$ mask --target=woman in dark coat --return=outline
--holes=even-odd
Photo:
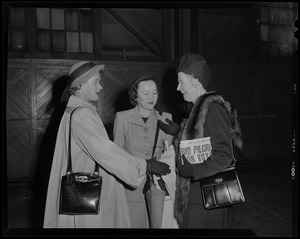
[[[176,160],[178,168],[178,173],[176,181],[175,212],[175,216],[181,228],[222,229],[227,229],[231,228],[231,221],[230,208],[214,209],[208,210],[203,207],[202,197],[200,187],[200,179],[218,173],[230,165],[233,159],[233,155],[232,142],[241,149],[242,145],[241,133],[235,109],[216,92],[206,90],[210,82],[210,70],[206,62],[200,55],[194,54],[185,54],[182,57],[177,70],[178,76],[178,85],[177,90],[181,92],[185,101],[194,103],[187,121],[183,120],[180,129],[175,138]],[[212,145],[211,154],[204,162],[196,164],[190,164],[186,159],[180,155],[179,145],[180,141],[201,138],[210,137],[211,147]],[[169,132],[174,130],[175,122],[168,121],[169,125],[159,123],[162,129]]]

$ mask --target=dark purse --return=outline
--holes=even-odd
[[[236,204],[245,202],[245,200],[240,182],[238,176],[236,172],[235,167],[236,160],[233,153],[234,162],[231,166],[216,174],[208,177],[206,177],[200,180],[201,190],[203,201],[204,207],[207,209],[212,209],[224,207],[229,206]]]
[[[102,176],[99,175],[99,166],[96,162],[94,174],[82,172],[72,173],[71,150],[71,118],[73,113],[78,107],[72,111],[70,116],[69,133],[68,158],[68,163],[67,168],[66,175],[62,176],[60,194],[59,214],[76,215],[97,215],[100,211],[100,200],[102,184]]]

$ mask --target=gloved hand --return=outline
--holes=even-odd
[[[181,155],[181,156],[183,160],[184,164],[183,165],[181,160],[179,160],[177,165],[178,169],[180,175],[184,177],[193,177],[194,175],[192,167],[192,164],[188,162],[184,154]]]
[[[165,133],[170,134],[174,136],[179,132],[180,128],[180,126],[171,120],[167,118],[166,117],[166,121],[168,124],[163,123],[161,120],[158,120],[158,124],[159,126]]]
[[[163,162],[156,161],[156,157],[155,157],[148,160],[146,160],[147,164],[147,170],[150,174],[151,173],[159,175],[166,175],[170,173],[171,171],[168,164],[167,164]]]

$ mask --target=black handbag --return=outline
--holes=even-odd
[[[224,207],[236,204],[245,202],[245,200],[240,182],[238,176],[236,172],[235,167],[236,160],[233,152],[233,164],[229,167],[218,173],[208,177],[203,178],[200,180],[201,190],[203,201],[204,207],[207,209],[212,209]]]
[[[102,184],[102,176],[99,175],[99,166],[96,162],[94,174],[89,173],[81,172],[72,173],[71,150],[71,119],[74,112],[78,107],[72,111],[70,116],[69,133],[68,158],[68,163],[67,168],[66,175],[62,176],[60,194],[59,214],[76,215],[97,215],[100,211],[100,200]]]

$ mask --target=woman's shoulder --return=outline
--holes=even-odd
[[[211,114],[212,111],[213,113],[218,112],[226,113],[226,111],[224,107],[225,106],[222,106],[219,102],[215,101],[213,101],[213,103],[212,101],[208,110]]]
[[[72,112],[73,116],[71,117],[78,120],[80,120],[80,119],[84,121],[88,118],[93,118],[93,119],[97,117],[97,111],[92,109],[88,107],[82,106],[75,108]]]
[[[132,116],[134,112],[134,108],[132,109],[126,110],[117,112],[116,115],[116,117],[121,118],[127,118]]]

